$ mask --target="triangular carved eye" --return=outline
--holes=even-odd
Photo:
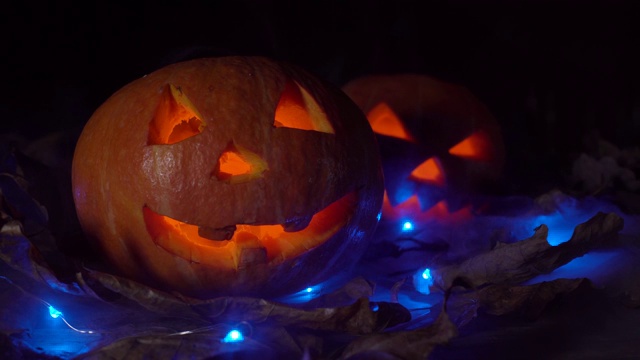
[[[230,143],[219,158],[213,173],[220,181],[224,181],[233,184],[247,182],[261,176],[264,171],[268,170],[267,163],[258,155],[240,146]]]
[[[367,117],[372,128],[375,133],[397,138],[408,141],[414,141],[403,125],[401,120],[396,114],[386,103],[383,102],[378,104],[369,111]]]
[[[444,173],[438,159],[434,157],[429,158],[429,159],[422,163],[411,172],[410,178],[416,181],[434,184],[442,187],[445,183],[445,178]]]
[[[201,133],[206,125],[198,111],[180,88],[168,83],[164,88],[161,95],[160,101],[156,109],[154,116],[149,125],[148,145],[169,144],[173,144]]]
[[[311,94],[297,83],[291,80],[286,83],[276,108],[274,122],[274,126],[278,128],[290,128],[335,134],[334,128],[329,121],[326,114],[315,100]]]
[[[474,160],[487,161],[491,160],[493,156],[492,151],[492,146],[489,138],[485,132],[481,131],[477,131],[449,149],[449,153],[453,155]]]

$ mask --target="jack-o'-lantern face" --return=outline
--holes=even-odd
[[[127,276],[167,289],[201,297],[219,293],[283,293],[326,278],[332,265],[349,266],[344,263],[365,250],[364,241],[374,228],[382,199],[382,179],[373,136],[364,117],[354,104],[340,92],[329,88],[300,70],[282,66],[261,58],[221,58],[196,60],[170,66],[134,82],[119,91],[97,110],[85,128],[76,149],[73,168],[74,194],[79,217],[85,231],[97,241],[110,263]]]
[[[504,148],[498,124],[486,108],[466,89],[421,75],[394,75],[390,76],[372,76],[356,79],[342,88],[364,111],[378,139],[383,159],[386,191],[382,217],[390,221],[413,220],[421,222],[437,221],[442,223],[461,222],[471,218],[473,207],[468,201],[469,194],[498,179],[504,162]]]

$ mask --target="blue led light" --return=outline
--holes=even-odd
[[[377,220],[380,221],[382,216],[382,212],[379,212],[377,215]]]
[[[405,221],[402,226],[402,230],[405,231],[409,231],[413,230],[414,226],[413,225],[410,221]]]
[[[377,312],[379,309],[379,305],[376,303],[371,303],[370,305],[371,309],[373,312]]]
[[[312,287],[308,287],[306,290],[307,293],[311,293],[313,290],[313,288]]]
[[[422,278],[426,280],[429,280],[431,277],[431,272],[429,268],[427,268],[423,271],[422,276]]]
[[[223,343],[233,343],[240,342],[244,341],[244,337],[242,333],[239,330],[235,329],[230,330],[227,334],[222,340]]]
[[[63,315],[62,312],[61,312],[53,307],[54,306],[49,305],[49,313],[52,318],[57,318]]]
[[[430,269],[425,267],[424,269],[420,269],[414,274],[413,278],[413,282],[415,287],[417,291],[423,294],[430,294],[431,288],[434,284],[434,279]]]

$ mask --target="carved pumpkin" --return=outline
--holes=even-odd
[[[120,89],[98,108],[86,125],[76,147],[73,163],[73,185],[76,208],[82,227],[108,261],[122,274],[143,283],[192,296],[205,297],[221,294],[257,294],[268,296],[290,292],[328,278],[332,274],[348,270],[366,248],[366,241],[376,226],[383,195],[382,173],[374,136],[363,114],[347,96],[297,68],[255,57],[228,57],[195,60],[171,65],[135,81]]]
[[[343,89],[365,113],[378,139],[382,154],[386,189],[383,210],[383,218],[393,221],[412,220],[423,222],[458,223],[471,218],[474,207],[469,201],[468,195],[495,181],[500,177],[504,161],[504,147],[498,123],[485,106],[464,87],[444,82],[427,76],[414,74],[368,76],[356,79],[345,85]]]

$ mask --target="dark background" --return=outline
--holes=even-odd
[[[639,7],[632,1],[601,0],[551,1],[425,1],[392,1],[218,1],[184,2],[170,6],[154,1],[120,3],[113,1],[72,1],[38,2],[14,1],[1,9],[3,46],[2,85],[0,104],[1,133],[16,132],[32,140],[57,130],[78,130],[109,95],[127,83],[165,65],[195,57],[229,55],[262,55],[295,63],[339,86],[358,76],[373,73],[420,72],[465,85],[490,108],[502,126],[508,153],[507,172],[528,180],[537,176],[551,179],[579,153],[588,150],[585,137],[596,134],[622,148],[640,145],[640,50]]]

